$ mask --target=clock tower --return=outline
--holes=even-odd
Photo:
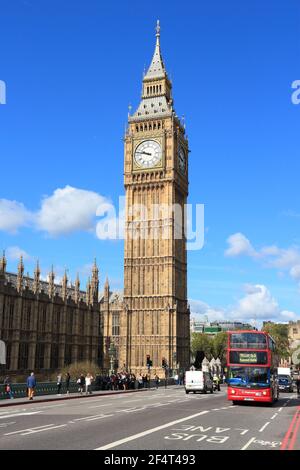
[[[157,21],[156,34],[156,46],[150,67],[144,75],[141,101],[136,111],[128,117],[128,126],[125,137],[124,172],[124,181],[126,198],[124,273],[124,311],[120,324],[119,366],[138,374],[147,372],[147,355],[152,362],[152,372],[164,376],[163,363],[173,370],[189,366],[190,349],[189,318],[189,309],[187,301],[187,260],[185,230],[185,206],[188,194],[188,144],[184,126],[175,113],[172,95],[172,84],[167,74],[160,50],[160,27]]]

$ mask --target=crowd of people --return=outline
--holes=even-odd
[[[97,390],[124,390],[135,389],[137,384],[137,389],[150,388],[150,374],[140,374],[137,376],[127,372],[121,372],[109,375],[93,377],[92,373],[83,374],[82,372],[76,380],[78,393],[87,395],[92,393],[92,382]],[[57,394],[61,395],[62,389],[64,384],[64,392],[69,395],[70,391],[71,376],[68,371],[64,376],[60,373],[57,375]],[[27,387],[27,395],[29,400],[33,400],[35,393],[37,382],[34,372],[31,372],[26,381]],[[13,399],[14,397],[12,384],[9,376],[6,376],[3,383],[5,393],[8,398]],[[177,385],[183,384],[183,375],[176,374],[174,378]],[[216,389],[220,390],[220,379],[214,374],[214,382]],[[298,394],[300,396],[300,376],[295,380]],[[156,388],[158,388],[160,381],[160,379],[157,374],[154,377]]]

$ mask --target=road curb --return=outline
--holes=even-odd
[[[101,393],[94,393],[91,395],[67,396],[53,398],[37,399],[31,401],[27,399],[20,402],[15,402],[19,399],[9,399],[9,403],[0,403],[0,409],[5,407],[18,406],[26,404],[33,404],[49,402],[61,401],[65,400],[86,399],[95,397],[108,396],[112,396],[116,395],[133,393],[150,391],[148,389],[138,389],[134,390],[124,390],[116,391],[112,393],[107,392]]]

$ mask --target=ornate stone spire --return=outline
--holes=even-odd
[[[78,303],[80,299],[80,282],[79,275],[77,272],[77,276],[75,282],[75,290],[74,299],[75,303]]]
[[[106,279],[104,287],[104,298],[107,302],[109,299],[109,297],[110,289],[108,277],[106,277]]]
[[[144,79],[152,79],[165,78],[167,76],[163,60],[161,53],[160,44],[160,25],[159,20],[157,20],[156,31],[156,44],[154,53],[151,64],[147,72],[144,77]]]
[[[98,300],[99,280],[99,270],[97,266],[96,259],[94,259],[94,264],[92,269],[91,288],[91,296],[92,302],[97,302]]]
[[[53,265],[52,264],[51,272],[49,273],[48,290],[48,294],[50,298],[52,298],[54,297],[55,289],[54,281],[55,279],[55,274],[53,269]]]
[[[89,306],[90,302],[90,298],[91,288],[90,278],[89,276],[86,288],[86,302]]]
[[[23,257],[21,254],[20,259],[18,266],[17,283],[17,290],[19,293],[23,290],[24,276],[24,268]]]
[[[34,278],[33,289],[35,294],[38,294],[40,291],[40,273],[41,275],[39,264],[39,260],[37,260],[36,266],[34,272]]]
[[[67,287],[68,283],[67,270],[65,269],[64,275],[62,279],[62,297],[64,301],[67,299]]]
[[[0,273],[3,273],[3,275],[6,271],[7,262],[5,254],[5,250],[3,250],[3,253],[1,258],[0,259]]]
[[[128,118],[129,123],[152,118],[170,117],[174,111],[173,107],[172,92],[171,94],[172,85],[168,77],[163,60],[160,47],[160,25],[158,19],[156,29],[156,43],[153,57],[149,67],[143,78],[142,99],[137,109],[133,115]]]

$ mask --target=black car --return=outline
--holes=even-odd
[[[284,392],[288,392],[292,393],[294,391],[293,386],[293,382],[291,377],[289,376],[283,375],[279,375],[278,378],[279,390]]]

